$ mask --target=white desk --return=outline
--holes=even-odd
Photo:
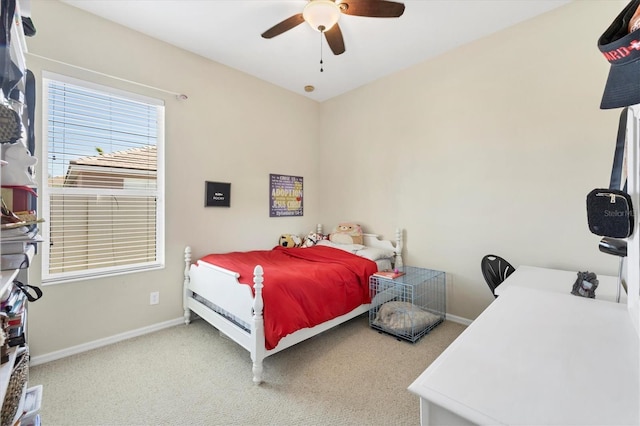
[[[626,305],[578,297],[568,293],[536,290],[525,286],[505,286],[498,298],[410,385],[409,390],[420,396],[422,425],[483,424],[572,425],[640,425],[640,395],[639,340],[628,314]],[[558,286],[564,274],[558,274]]]
[[[568,271],[521,265],[501,284],[495,289],[495,294],[499,296],[509,288],[516,286],[525,287],[565,294],[571,294],[572,287],[577,278],[577,271]],[[615,302],[618,285],[618,277],[599,275],[597,277],[599,284],[595,291],[596,299]],[[626,303],[626,292],[621,288],[621,294],[620,303]]]

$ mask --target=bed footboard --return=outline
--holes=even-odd
[[[263,287],[263,268],[259,265],[257,265],[254,270],[254,290],[256,296],[254,300],[253,309],[252,333],[256,336],[262,336],[261,343],[257,341],[254,341],[254,346],[251,351],[252,367],[253,379],[254,383],[259,384],[262,382],[263,365],[263,361],[266,355],[264,332],[263,307],[262,291]]]
[[[222,333],[249,351],[253,365],[253,382],[262,383],[263,361],[266,356],[263,313],[263,300],[262,296],[263,282],[263,268],[258,264],[254,270],[254,278],[253,293],[249,286],[238,282],[239,276],[236,272],[198,261],[194,264],[191,263],[191,247],[185,247],[185,263],[183,304],[185,323],[190,324],[192,311],[215,327]]]

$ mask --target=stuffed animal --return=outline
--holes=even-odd
[[[335,243],[340,244],[363,244],[363,233],[360,225],[353,223],[340,223],[336,228],[329,236],[329,240]]]
[[[302,240],[298,235],[290,234],[282,234],[279,238],[279,245],[286,248],[300,247],[302,244]]]
[[[2,167],[2,185],[9,185],[20,186],[27,185],[35,185],[35,181],[30,168],[37,164],[37,158],[32,156],[27,149],[22,143],[18,142],[10,145],[6,144],[2,145],[2,159],[9,163]]]
[[[312,231],[305,237],[303,243],[302,242],[302,247],[311,247],[315,245],[320,241],[326,239],[326,236],[317,233]]]

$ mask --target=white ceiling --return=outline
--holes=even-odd
[[[513,25],[570,2],[572,0],[405,0],[405,13],[399,18],[372,18],[342,15],[339,22],[345,42],[346,52],[336,57],[323,39],[324,72],[320,72],[320,34],[304,23],[272,39],[263,39],[260,35],[275,24],[303,10],[307,0],[60,0],[66,3],[269,82],[318,101],[323,101],[482,37]],[[306,85],[314,85],[316,90],[308,94],[303,90]]]

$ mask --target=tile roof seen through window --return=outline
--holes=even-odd
[[[71,166],[76,165],[117,168],[141,170],[156,170],[157,156],[157,150],[155,145],[136,148],[93,156],[80,158],[70,161]]]

